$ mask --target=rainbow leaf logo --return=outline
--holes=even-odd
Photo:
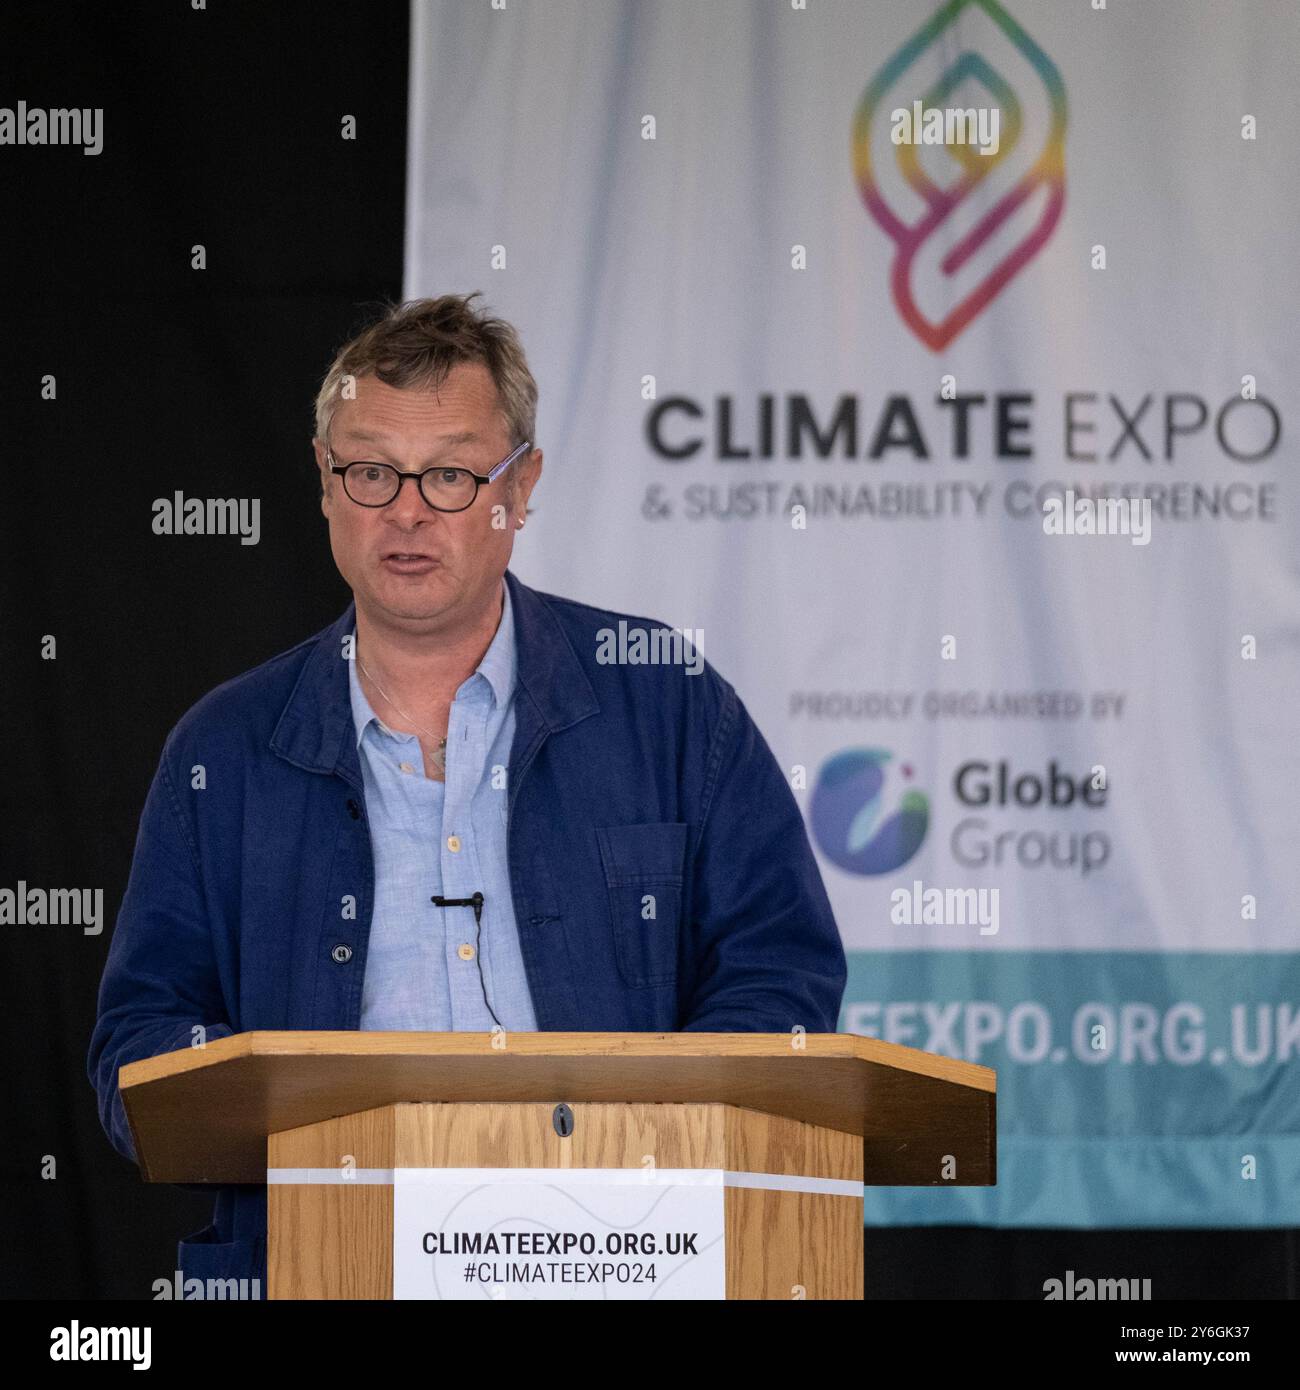
[[[853,119],[852,146],[855,178],[867,210],[897,246],[891,273],[891,292],[901,317],[921,341],[937,353],[954,340],[1046,243],[1058,221],[1064,204],[1064,141],[1067,117],[1064,85],[1056,66],[996,0],[949,0],[885,65],[867,86]],[[958,54],[920,98],[925,108],[938,108],[967,81],[977,83],[1000,110],[1003,139],[996,154],[985,158],[970,146],[945,145],[958,170],[952,184],[941,188],[924,172],[916,144],[893,145],[900,176],[920,199],[920,212],[910,220],[891,209],[872,165],[871,142],[880,117],[889,118],[885,95],[899,86],[922,56],[939,42],[956,47]],[[1031,165],[998,196],[995,183],[984,186],[1001,171],[1005,181],[1008,158],[1019,144],[1023,126],[1022,104],[1013,89],[985,57],[964,47],[952,28],[967,9],[985,13],[1037,74],[1046,89],[1047,126],[1041,151]],[[941,318],[928,318],[919,306],[916,283],[919,253],[936,236],[953,238],[937,263],[943,277],[956,277],[1041,187],[1046,191],[1037,220]],[[948,225],[974,196],[989,205],[958,232]]]
[[[870,875],[892,872],[912,858],[924,840],[929,824],[929,800],[923,792],[910,788],[903,790],[892,813],[885,814],[885,784],[892,779],[892,753],[882,749],[860,748],[843,751],[831,757],[820,769],[811,802],[811,823],[816,844],[833,864],[851,873]],[[895,770],[903,782],[911,781],[912,769],[904,763]]]

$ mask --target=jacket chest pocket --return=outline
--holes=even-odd
[[[683,873],[688,827],[686,823],[658,823],[596,828],[612,920],[615,955],[625,985],[636,988],[670,985],[675,982],[683,890]]]

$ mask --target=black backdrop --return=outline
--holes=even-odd
[[[354,4],[213,2],[206,11],[179,0],[149,5],[6,5],[0,49],[0,105],[104,107],[104,152],[93,158],[69,148],[0,148],[6,250],[0,261],[0,439],[0,671],[0,886],[103,887],[105,930],[98,938],[68,927],[0,927],[6,1141],[0,1149],[4,1297],[150,1297],[152,1280],[172,1277],[177,1239],[209,1222],[210,1199],[189,1190],[145,1185],[102,1135],[84,1062],[99,976],[126,878],[139,814],[167,731],[203,692],[324,627],[349,598],[331,563],[310,450],[312,398],[329,358],[369,304],[401,294],[408,22],[406,0]],[[1295,1232],[1013,1232],[942,1229],[867,1232],[868,1297],[1039,1297],[1049,1276],[1151,1277],[1156,1297],[1297,1297]],[[259,497],[262,538],[154,536],[151,502],[180,489],[186,496]],[[207,269],[191,269],[193,246],[206,247]],[[357,139],[340,138],[346,115],[356,117]],[[55,377],[56,399],[40,399],[45,376]],[[46,635],[57,639],[55,660],[40,657]]]

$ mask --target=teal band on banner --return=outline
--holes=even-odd
[[[841,1028],[995,1067],[998,1074],[998,1188],[867,1189],[867,1224],[980,1224],[1046,1227],[1280,1227],[1300,1223],[1300,1085],[1295,1084],[1300,1028],[1300,956],[1211,953],[853,951]]]
[[[997,1188],[866,1188],[863,1222],[871,1226],[973,1225],[1012,1228],[1190,1228],[1213,1229],[1293,1227],[1300,1223],[1300,1137],[1253,1135],[1246,1139],[1141,1138],[1133,1140],[1007,1137],[999,1139]],[[1253,1180],[1240,1177],[1244,1154],[1254,1158],[1259,1175]]]

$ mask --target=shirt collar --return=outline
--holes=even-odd
[[[591,617],[591,610],[529,587],[507,568],[504,577],[510,599],[517,660],[516,687],[529,696],[518,708],[519,725],[514,739],[520,748],[532,748],[547,736],[570,728],[601,711],[587,671],[566,628]],[[355,632],[355,602],[351,602],[337,620],[301,646],[307,652],[302,662],[286,669],[296,673],[293,687],[281,711],[269,744],[272,753],[294,766],[309,772],[338,775],[357,791],[363,790],[363,775],[357,746],[348,695],[349,639]],[[601,613],[607,624],[617,621],[618,613]]]
[[[516,680],[517,660],[514,623],[509,586],[502,581],[503,605],[497,632],[476,669],[475,676],[482,676],[488,683],[497,706],[504,707],[513,692]],[[365,729],[372,720],[381,728],[385,727],[374,712],[362,689],[355,659],[347,663],[352,717],[357,747],[360,748]]]

